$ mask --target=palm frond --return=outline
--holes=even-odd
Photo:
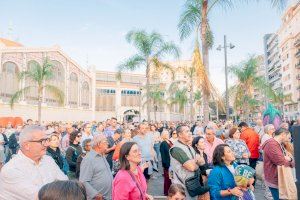
[[[19,99],[22,95],[28,92],[33,86],[28,86],[26,87],[21,89],[14,93],[10,99],[9,103],[11,108],[12,110],[14,106],[14,105]]]
[[[143,65],[145,65],[145,58],[140,55],[137,54],[131,57],[119,66],[119,71],[128,70],[133,71],[137,69]]]
[[[171,73],[172,77],[172,79],[174,79],[175,73],[173,67],[167,63],[162,62],[156,57],[155,57],[150,60],[150,63],[153,71],[152,72],[151,74],[154,78],[155,76],[159,77],[160,74],[165,70],[169,71]]]
[[[175,58],[179,58],[180,55],[180,51],[179,47],[172,42],[164,42],[160,48],[155,54],[154,57],[156,57],[160,58],[165,56],[168,55],[174,56]]]
[[[47,92],[48,90],[58,101],[60,105],[61,103],[61,106],[64,102],[64,98],[65,96],[63,91],[57,87],[52,85],[46,84],[45,86],[44,84],[44,88]]]
[[[150,38],[146,32],[147,31],[141,30],[132,30],[128,32],[126,36],[126,41],[127,39],[128,43],[132,43],[137,49],[140,53],[141,54],[145,56],[149,56],[151,53],[152,48],[151,50]]]
[[[180,36],[180,39],[183,40],[190,36],[193,31],[198,29],[201,23],[202,5],[203,1],[201,0],[187,0],[187,1],[184,6],[183,11],[180,17],[180,19],[178,25],[179,32]]]

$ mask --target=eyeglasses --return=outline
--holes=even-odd
[[[39,143],[44,146],[50,142],[50,138],[43,138],[39,140],[33,140],[27,142],[32,142]]]

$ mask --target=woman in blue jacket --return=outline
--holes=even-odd
[[[237,187],[236,186],[234,178],[234,171],[235,166],[236,165],[232,164],[235,159],[234,154],[230,148],[227,144],[219,144],[215,149],[213,155],[213,163],[214,167],[212,171],[210,173],[208,179],[208,185],[211,187],[210,192],[211,200],[234,200],[243,195],[242,191]]]

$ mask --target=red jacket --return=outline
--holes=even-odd
[[[279,143],[275,140],[276,139],[271,138],[264,143],[262,147],[264,154],[264,167],[263,165],[264,171],[265,180],[267,184],[267,185],[271,187],[278,188],[278,175],[277,166],[281,166],[283,165],[287,166],[292,167],[294,166],[294,162],[290,162],[286,161],[282,150]]]
[[[251,154],[250,158],[256,159],[259,158],[259,136],[254,130],[250,128],[247,128],[241,133],[240,138],[240,139],[244,140],[247,145],[249,150]]]

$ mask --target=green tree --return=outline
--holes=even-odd
[[[182,70],[184,74],[187,78],[188,79],[186,83],[187,85],[189,96],[190,111],[189,116],[190,121],[194,120],[193,119],[194,113],[194,109],[193,105],[195,101],[194,98],[194,82],[196,78],[197,74],[196,72],[196,68],[192,65],[193,66],[184,66],[179,68],[182,69]]]
[[[228,8],[233,7],[234,4],[232,0],[187,0],[184,6],[178,25],[181,41],[189,37],[192,33],[196,32],[196,42],[198,39],[198,32],[200,35],[202,47],[203,62],[208,74],[209,72],[209,50],[213,45],[213,41],[214,39],[209,22],[209,16],[211,12],[216,8],[214,7],[220,6],[224,8],[224,9]],[[203,97],[204,111],[204,120],[208,122],[209,112],[208,104],[209,100],[208,95],[204,93]],[[286,5],[286,0],[269,0],[273,7],[282,8]],[[246,2],[248,0],[243,0]]]
[[[188,102],[188,95],[187,97],[188,90],[186,87],[180,88],[180,83],[181,82],[177,81],[171,84],[168,90],[169,94],[170,94],[169,97],[168,101],[170,106],[172,106],[176,104],[179,105],[179,111],[182,115],[183,117],[184,112],[184,108],[185,106]]]
[[[10,105],[12,109],[14,105],[17,102],[21,96],[27,92],[32,88],[37,89],[38,99],[38,120],[40,125],[41,123],[41,108],[44,92],[45,91],[46,91],[52,94],[57,99],[60,104],[63,104],[64,100],[64,93],[61,89],[49,84],[47,84],[47,81],[51,80],[53,77],[53,66],[49,60],[47,57],[43,62],[42,66],[40,64],[35,62],[27,71],[24,71],[19,74],[19,79],[21,80],[25,78],[27,78],[31,80],[34,84],[34,85],[27,86],[21,89],[14,94],[13,95],[10,100]]]
[[[229,89],[230,95],[233,95],[234,107],[236,109],[241,109],[243,112],[244,120],[248,120],[250,113],[255,110],[255,108],[262,102],[258,102],[254,97],[254,88],[259,89],[260,92],[266,95],[267,98],[271,99],[275,99],[275,94],[270,85],[266,82],[264,77],[260,76],[257,76],[257,72],[258,62],[257,57],[251,56],[249,59],[235,66],[231,66],[228,71],[237,78],[237,83]]]
[[[165,96],[165,92],[166,92],[164,88],[162,88],[160,84],[156,84],[154,85],[150,85],[149,92],[149,98],[148,100],[149,102],[146,101],[145,103],[148,104],[148,103],[152,106],[153,104],[154,112],[154,120],[156,123],[157,119],[157,110],[166,103]]]
[[[162,60],[165,56],[170,55],[178,58],[180,53],[179,48],[172,42],[165,42],[163,38],[160,34],[155,32],[149,33],[143,30],[134,30],[127,33],[126,38],[128,42],[134,45],[138,52],[123,63],[119,67],[119,74],[124,70],[129,70],[133,71],[142,67],[146,68],[145,69],[146,77],[146,99],[150,99],[150,84],[151,68],[158,70],[164,68],[171,68],[170,66],[162,62]],[[147,118],[150,122],[150,104],[147,100]]]

